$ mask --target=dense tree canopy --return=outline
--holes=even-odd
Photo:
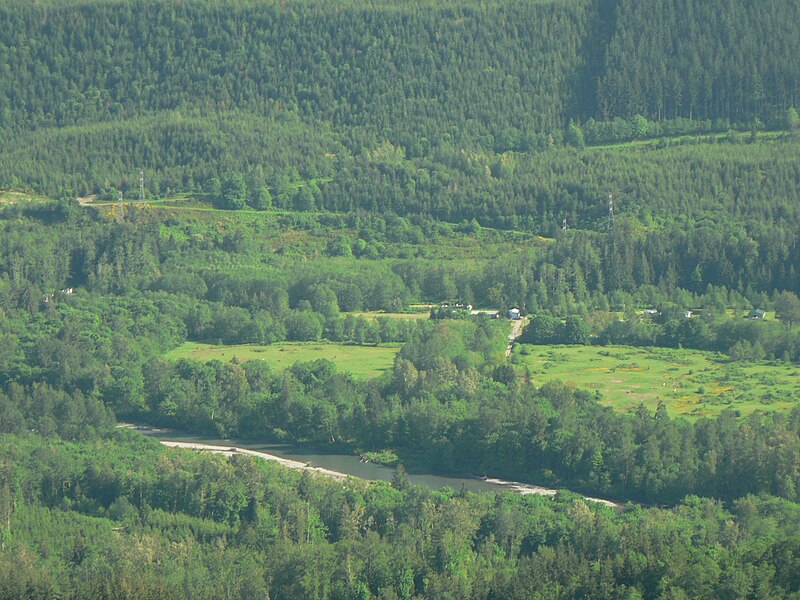
[[[601,394],[555,381],[536,386],[511,349],[506,309],[517,306],[530,321],[518,341],[539,344],[622,344],[713,350],[735,370],[743,361],[800,363],[800,206],[798,3],[792,0],[666,0],[448,1],[340,0],[236,1],[0,0],[0,470],[0,598],[305,598],[344,599],[481,598],[792,598],[800,595],[800,409],[735,411],[689,420],[640,405],[624,415],[600,404]],[[315,477],[251,459],[172,451],[115,424],[117,417],[216,436],[314,444],[325,449],[398,459],[411,468],[538,482],[627,502],[616,511],[564,491],[552,498],[417,488],[400,464],[391,484]],[[361,379],[320,358],[278,369],[261,360],[171,360],[164,355],[187,341],[213,344],[291,344],[393,345],[394,363],[375,379]],[[769,319],[742,318],[751,308],[770,312]]]
[[[743,128],[796,130],[800,88],[796,2],[777,0],[759,4],[738,0],[719,6],[702,1],[564,0],[544,3],[320,2],[247,3],[71,2],[24,3],[6,0],[0,4],[0,154],[0,186],[30,189],[54,195],[138,196],[138,170],[145,169],[147,193],[157,196],[183,191],[206,191],[213,178],[225,182],[235,171],[247,177],[250,206],[310,209],[317,207],[343,209],[345,202],[371,210],[436,213],[452,220],[526,217],[521,200],[555,193],[536,187],[538,178],[510,186],[527,168],[513,154],[546,151],[563,143],[578,148],[593,143]],[[464,206],[463,175],[479,188],[475,206]],[[336,188],[320,187],[321,197],[299,182],[333,177]],[[568,207],[564,214],[540,215],[551,226],[576,216]],[[577,190],[556,190],[559,205]],[[487,171],[504,185],[480,183]]]
[[[223,457],[166,450],[132,432],[120,432],[80,445],[32,436],[5,436],[0,458],[0,598],[220,598],[438,598],[456,595],[473,598],[589,597],[650,598],[667,593],[675,597],[716,598],[723,593],[734,595],[763,594],[776,599],[797,594],[799,505],[767,496],[746,496],[727,507],[711,500],[690,496],[672,509],[629,507],[620,514],[566,492],[552,499],[535,496],[477,495],[445,489],[436,493],[402,483],[401,474],[392,485],[301,476],[245,456]]]

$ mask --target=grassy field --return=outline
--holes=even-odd
[[[350,372],[356,377],[367,378],[374,377],[392,367],[395,355],[399,350],[399,346],[358,346],[328,343],[282,343],[264,346],[260,345],[215,345],[191,342],[187,342],[167,353],[164,357],[171,360],[186,358],[198,361],[209,361],[215,359],[227,362],[235,357],[238,361],[263,360],[269,363],[275,371],[283,370],[298,362],[305,362],[323,358],[333,361],[339,370]]]
[[[603,396],[601,402],[622,412],[631,410],[641,402],[653,410],[662,399],[671,415],[694,417],[714,415],[729,407],[747,414],[756,410],[773,411],[787,411],[800,403],[800,367],[778,363],[729,362],[726,356],[692,350],[656,348],[637,348],[622,346],[550,346],[516,345],[514,362],[521,368],[529,367],[532,381],[536,386],[551,380],[562,380],[590,390],[598,390]]]
[[[345,313],[341,313],[344,315],[350,314],[356,317],[361,317],[371,320],[375,320],[381,317],[392,319],[407,320],[424,320],[430,318],[430,309],[426,312],[419,312],[397,313],[378,311],[364,311]]]

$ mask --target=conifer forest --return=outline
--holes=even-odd
[[[800,3],[793,0],[79,0],[0,1],[0,600],[256,599],[383,600],[532,599],[800,599]]]

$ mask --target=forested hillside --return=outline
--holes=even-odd
[[[798,598],[800,594],[800,74],[800,4],[795,0],[464,0],[185,0],[0,0],[0,599],[310,598],[328,600]],[[391,483],[318,472],[304,459],[295,471],[227,448],[268,443],[341,456],[364,468],[397,466]],[[224,448],[226,456],[164,448],[120,421],[176,430]],[[432,490],[412,485],[405,467],[434,479],[460,476],[464,488]],[[502,479],[516,493],[466,491]]]
[[[387,2],[184,3],[122,2],[1,3],[0,46],[0,185],[66,195],[136,190],[139,169],[145,169],[149,195],[206,189],[212,179],[261,167],[260,179],[275,193],[287,181],[338,174],[330,190],[322,186],[324,206],[341,210],[344,202],[372,210],[432,213],[451,220],[476,217],[484,221],[524,214],[531,189],[491,186],[477,195],[496,198],[500,206],[486,210],[480,202],[458,196],[464,186],[486,188],[485,173],[501,178],[528,167],[511,153],[541,152],[552,147],[685,133],[796,127],[800,85],[796,2],[777,0],[759,6],[740,0],[719,6],[699,1],[641,3],[609,0],[567,0],[556,2],[473,3]],[[535,227],[552,226],[549,213],[536,212]],[[442,209],[455,201],[464,210]],[[372,190],[359,187],[375,179]]]
[[[235,107],[259,113],[274,102],[346,127],[364,126],[382,137],[439,137],[457,120],[475,123],[457,127],[464,136],[488,135],[510,126],[546,131],[557,127],[575,90],[558,82],[575,78],[592,16],[589,1],[548,4],[468,4],[463,8],[426,2],[365,4],[313,2],[223,4],[211,3],[91,3],[81,6],[57,3],[36,6],[4,3],[3,63],[15,66],[5,76],[32,85],[8,90],[4,96],[3,125],[65,126],[177,108],[219,111]]]
[[[770,0],[759,2],[728,2],[720,3],[692,0],[641,2],[634,0],[618,0],[615,33],[606,51],[606,65],[598,86],[598,113],[604,117],[643,115],[657,120],[679,116],[704,119],[729,119],[736,122],[769,115],[797,105],[800,98],[800,66],[794,58],[800,50],[797,24],[800,19],[800,6],[790,0]]]

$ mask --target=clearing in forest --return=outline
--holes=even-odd
[[[217,345],[193,342],[187,342],[165,354],[165,358],[170,360],[189,359],[204,362],[212,360],[227,362],[234,358],[240,361],[257,360],[265,360],[276,371],[284,370],[297,362],[307,362],[319,359],[328,359],[335,363],[338,370],[352,373],[355,377],[364,378],[375,377],[392,367],[395,354],[400,350],[400,345],[361,346],[330,343],[293,343],[287,342],[268,345]]]
[[[421,311],[401,313],[377,311],[357,311],[345,313],[341,315],[352,315],[355,317],[360,317],[372,320],[376,320],[379,318],[386,318],[402,320],[425,320],[430,318],[430,308],[426,311]]]
[[[0,205],[5,204],[13,204],[23,202],[43,201],[45,198],[36,194],[6,190],[0,190]]]
[[[693,350],[661,348],[640,348],[624,346],[546,346],[523,344],[515,346],[513,361],[521,371],[529,368],[531,382],[536,386],[555,379],[571,383],[578,387],[598,391],[602,396],[600,402],[622,412],[633,410],[640,402],[652,410],[663,400],[670,414],[693,418],[717,414],[726,408],[732,408],[746,414],[759,410],[768,411],[789,411],[800,403],[800,368],[796,365],[764,361],[746,361],[732,362],[726,355]]]

